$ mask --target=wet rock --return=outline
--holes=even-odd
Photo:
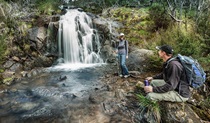
[[[61,86],[66,87],[66,84],[64,83],[61,84],[63,85]]]
[[[122,89],[117,89],[117,91],[115,93],[117,98],[119,98],[121,100],[126,100],[126,95],[127,95],[125,91]]]
[[[64,76],[61,75],[58,80],[61,81],[68,79],[66,78],[68,77]]]
[[[118,109],[117,110],[118,106],[117,108],[117,103],[116,102],[106,101],[107,102],[103,102],[102,105],[104,113],[110,115],[114,115]]]
[[[16,63],[12,65],[9,70],[16,72],[18,72],[22,70],[23,66],[23,65],[19,63]]]
[[[2,73],[2,77],[5,78],[9,78],[15,75],[15,72],[11,71],[6,71]]]
[[[29,39],[35,42],[36,42],[36,44],[37,48],[35,49],[39,49],[38,50],[42,48],[44,44],[44,40],[46,39],[46,28],[44,27],[34,27],[36,28],[29,29],[28,33],[29,31]]]
[[[6,61],[3,65],[3,67],[9,69],[12,65],[16,63],[16,62],[12,60],[10,60]]]
[[[20,60],[17,56],[13,56],[12,59],[17,62],[21,61]]]
[[[48,97],[59,97],[60,95],[60,93],[57,88],[51,87],[47,88],[49,87],[38,87],[34,89],[31,91],[35,94],[37,94],[41,96]]]
[[[30,82],[26,81],[21,81],[21,83],[26,85],[27,84]]]
[[[97,99],[92,95],[89,96],[89,101],[92,103],[96,103],[97,101]]]
[[[34,68],[37,67],[50,67],[53,63],[53,61],[54,59],[50,57],[42,56],[37,57],[34,61]]]
[[[51,109],[50,109],[47,107],[44,107],[40,108],[34,111],[32,111],[27,114],[22,115],[22,118],[26,119],[29,118],[43,117],[47,117],[52,116],[52,114]]]
[[[44,70],[43,68],[36,68],[34,69],[30,70],[32,71],[26,72],[27,71],[24,72],[23,70],[22,74],[25,75],[27,76],[25,77],[29,77],[29,78],[33,76],[36,76],[41,73],[45,71]]]
[[[66,93],[62,95],[64,97],[68,99],[72,99],[71,100],[76,98],[78,97],[74,94],[68,93]]]
[[[116,55],[112,52],[114,52],[113,48],[111,47],[109,41],[107,40],[101,50],[101,54],[103,54],[101,56],[103,59],[108,58],[105,60],[109,63],[114,63],[116,60]]]
[[[17,113],[21,113],[32,110],[33,109],[39,106],[39,104],[31,102],[27,102],[25,103],[21,103],[12,105],[11,110],[13,111],[11,112]]]
[[[20,73],[22,76],[23,77],[27,77],[28,72],[27,71],[23,71]]]

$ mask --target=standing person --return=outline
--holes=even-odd
[[[156,49],[159,50],[158,52],[160,59],[161,57],[164,62],[163,65],[163,71],[159,74],[158,74],[153,77],[147,77],[146,79],[152,82],[150,86],[146,86],[145,85],[144,90],[147,94],[147,98],[151,99],[152,100],[156,100],[161,101],[161,100],[165,101],[178,102],[183,102],[187,101],[190,96],[190,90],[189,85],[187,81],[186,75],[183,67],[180,62],[176,59],[172,58],[173,56],[173,50],[171,46],[167,45],[163,45],[161,46],[157,46]]]
[[[128,59],[128,41],[125,40],[124,33],[120,33],[118,47],[117,45],[117,49],[119,64],[121,65],[119,65],[121,69],[121,74],[118,76],[126,78],[129,77],[129,72],[126,65],[126,59]]]

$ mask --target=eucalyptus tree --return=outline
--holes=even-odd
[[[210,27],[210,1],[208,0],[152,0],[157,4],[158,4],[162,5],[165,10],[170,17],[175,21],[181,23],[179,24],[183,23],[187,25],[188,23],[187,23],[189,19],[195,20],[193,21],[195,22],[194,26],[197,31],[202,37],[205,44],[203,47],[204,47],[206,55],[210,52],[210,31],[209,33]],[[186,30],[187,28],[187,26],[186,25]]]
[[[196,15],[196,23],[198,32],[203,36],[204,42],[207,45],[203,47],[205,48],[204,49],[205,55],[209,55],[210,51],[210,30],[209,32],[210,28],[210,1],[204,1],[206,2],[199,3],[198,7],[199,9],[199,10]]]

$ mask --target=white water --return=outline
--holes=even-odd
[[[65,64],[59,65],[61,66],[56,66],[57,68],[66,69],[64,68],[74,69],[97,65],[103,63],[103,61],[100,57],[99,52],[100,54],[100,46],[99,37],[96,30],[93,27],[92,19],[84,12],[80,12],[77,10],[68,10],[67,13],[60,18],[58,34],[59,36],[58,38],[59,54],[64,60]]]

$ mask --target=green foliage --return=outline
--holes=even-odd
[[[126,33],[126,38],[131,44],[140,45],[142,46],[144,42],[142,42],[150,38],[151,38],[151,34],[149,29],[152,24],[153,26],[153,22],[151,21],[150,20],[148,12],[148,9],[140,8],[142,9],[132,8],[121,7],[119,8],[115,8],[110,10],[110,11],[108,10],[111,17],[112,18],[117,21],[121,22],[121,23],[125,26],[121,28],[120,27],[119,32],[123,32]]]
[[[162,28],[167,29],[171,22],[171,18],[166,14],[166,11],[162,5],[158,4],[154,4],[149,10],[149,14],[152,21],[153,20],[155,25],[154,28],[154,30],[159,30],[157,29]]]
[[[197,59],[201,65],[204,69],[204,71],[210,71],[210,66],[209,68],[210,64],[210,56],[206,56],[208,57],[201,57]]]
[[[5,43],[5,39],[6,37],[7,36],[3,35],[4,36],[0,35],[0,45],[1,43],[0,48],[0,64],[2,62],[5,54],[5,51],[7,47]]]
[[[190,26],[187,30],[183,27],[183,28],[180,26],[173,26],[165,30],[161,30],[159,31],[159,35],[156,35],[152,40],[157,43],[153,43],[153,45],[159,45],[167,44],[172,46],[174,50],[174,53],[175,55],[179,53],[183,55],[191,56],[196,57],[196,58],[201,56],[202,52],[202,48],[203,44],[201,37],[192,30],[191,30]],[[153,46],[154,49],[155,46]]]
[[[43,13],[46,14],[50,15],[50,13],[51,15],[53,11],[57,10],[59,5],[61,5],[60,1],[61,2],[60,0],[37,0],[36,3],[37,8]]]
[[[6,2],[4,0],[0,0],[0,3]]]
[[[143,110],[147,109],[147,113],[150,115],[152,114],[156,121],[159,122],[160,122],[161,118],[160,117],[160,108],[158,102],[151,100],[147,98],[141,94],[137,94],[137,97],[139,101],[139,104],[141,108],[141,110]]]
[[[210,52],[210,30],[209,32],[210,28],[210,8],[207,9],[202,13],[201,14],[197,21],[197,29],[199,33],[203,36],[205,40],[204,39],[205,45],[205,47],[204,45],[203,50],[206,54],[207,56]],[[208,3],[209,5],[210,7],[210,2]]]
[[[176,40],[177,46],[176,44],[176,49],[179,53],[190,56],[198,57],[198,56],[200,57],[201,56],[202,46],[203,45],[201,41],[203,41],[198,38],[200,37],[195,34],[189,33],[185,34],[181,32],[180,33],[177,39]]]
[[[8,17],[5,21],[6,24],[9,29],[9,33],[12,34],[15,32],[18,26],[17,23],[18,22],[17,19],[16,19],[12,17]]]

